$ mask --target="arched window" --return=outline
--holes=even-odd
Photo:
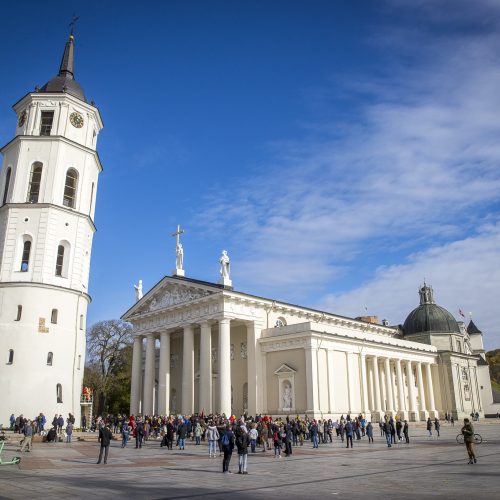
[[[61,403],[63,402],[62,397],[62,386],[61,384],[57,384],[56,389],[57,403]]]
[[[59,245],[58,248],[57,254],[56,265],[55,275],[58,276],[62,277],[63,275],[64,255],[65,249],[63,245]]]
[[[20,271],[23,272],[27,272],[29,268],[30,253],[31,247],[31,240],[25,240],[23,246],[23,250],[21,262],[21,266]]]
[[[280,328],[286,326],[286,322],[285,318],[281,317],[280,317],[276,320],[275,327],[276,328]]]
[[[9,189],[11,174],[11,168],[9,167],[6,172],[5,182],[3,198],[2,205],[6,204]]]
[[[63,205],[70,208],[75,208],[76,195],[78,180],[78,173],[75,169],[71,168],[67,171],[64,190]]]
[[[57,324],[58,316],[58,310],[56,309],[52,309],[51,316],[51,323],[53,324]]]
[[[41,162],[36,162],[32,165],[31,170],[29,184],[27,201],[30,203],[37,203],[39,198],[40,189],[42,173],[43,166]]]
[[[8,360],[8,364],[13,364],[14,356],[14,350],[12,349],[9,350]]]
[[[48,352],[47,359],[47,364],[48,366],[52,366],[53,360],[53,354],[52,352]]]

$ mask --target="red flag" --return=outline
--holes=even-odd
[[[460,308],[459,307],[459,312],[460,316],[461,316],[465,318],[465,315],[462,309]]]

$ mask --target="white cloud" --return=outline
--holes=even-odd
[[[455,32],[432,37],[427,31],[406,33],[394,30],[381,33],[377,42],[396,49],[399,58],[389,64],[387,76],[358,83],[356,78],[343,78],[341,95],[365,94],[350,122],[336,122],[325,125],[307,124],[307,138],[302,142],[274,144],[272,158],[262,175],[248,179],[231,192],[231,198],[222,204],[219,196],[214,197],[199,223],[210,231],[230,231],[233,245],[238,248],[238,283],[247,288],[283,296],[288,300],[301,299],[312,290],[338,289],[321,302],[340,313],[359,315],[363,304],[394,304],[383,309],[391,320],[401,321],[417,299],[416,290],[425,275],[433,281],[439,302],[456,310],[459,305],[477,311],[478,323],[491,330],[494,326],[493,316],[499,297],[498,283],[489,283],[488,278],[496,275],[500,253],[497,226],[477,234],[477,227],[499,219],[498,194],[500,190],[500,107],[499,30],[490,22],[487,32],[466,29],[460,38]],[[367,261],[374,262],[375,276],[349,292],[340,292],[334,281],[343,273],[344,279]],[[405,51],[412,54],[413,68],[404,68]],[[379,283],[384,283],[384,300],[378,303]],[[328,90],[318,93],[328,107]],[[436,15],[432,21],[441,22],[441,17]]]

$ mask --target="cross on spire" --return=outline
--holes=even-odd
[[[70,29],[71,27],[70,36],[73,36],[74,32],[74,28],[78,19],[79,19],[79,16],[77,16],[74,14],[70,23],[69,22]]]
[[[183,228],[181,231],[180,226],[181,225],[177,225],[177,229],[175,233],[174,233],[171,235],[176,237],[176,249],[179,244],[180,242],[180,235],[184,233],[185,232]]]

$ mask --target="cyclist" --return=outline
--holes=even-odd
[[[474,429],[468,418],[464,418],[464,425],[461,430],[469,457],[469,461],[468,464],[473,464],[477,463],[474,447]]]

